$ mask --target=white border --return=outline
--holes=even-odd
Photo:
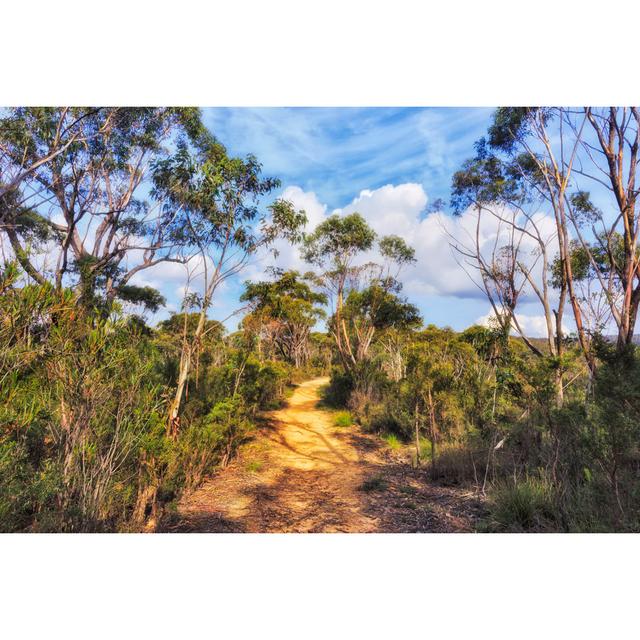
[[[628,638],[637,636],[637,589],[631,587],[640,569],[637,536],[537,535],[365,535],[205,535],[30,535],[1,537],[2,579],[0,583],[4,638],[86,639],[141,638],[254,638],[305,639],[352,638],[375,639],[426,637],[507,639],[576,638]]]
[[[104,104],[231,106],[389,106],[480,106],[565,103],[574,104],[628,104],[638,100],[636,31],[640,9],[627,0],[602,0],[593,4],[575,0],[538,0],[534,3],[509,0],[422,2],[415,0],[325,0],[316,3],[297,0],[254,0],[207,2],[200,0],[114,0],[90,3],[85,0],[34,0],[3,5],[1,37],[4,52],[0,88],[0,104]]]
[[[222,2],[115,0],[104,2],[35,0],[2,6],[0,105],[62,104],[297,105],[406,105],[621,104],[638,103],[637,44],[638,5],[616,0],[588,3],[571,0],[445,2],[325,0],[317,3],[288,0]],[[412,638],[416,637],[529,638],[628,638],[637,636],[638,536],[511,535],[301,536],[54,536],[0,535],[0,595],[3,638]]]

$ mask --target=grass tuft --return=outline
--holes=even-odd
[[[389,433],[381,436],[381,437],[391,449],[396,450],[401,449],[402,443],[398,437],[395,434]]]
[[[261,471],[263,467],[263,463],[260,461],[256,460],[252,460],[252,461],[247,462],[245,466],[246,471],[252,473],[256,473]]]
[[[534,478],[527,478],[514,484],[510,483],[501,485],[495,488],[491,495],[490,506],[493,518],[499,530],[508,531],[534,531],[557,530],[557,519],[556,496],[553,486],[547,480]]]
[[[334,425],[338,427],[348,427],[352,425],[353,421],[351,413],[347,411],[340,411],[335,414],[334,419]]]
[[[367,492],[380,491],[384,490],[387,486],[386,482],[381,475],[377,475],[364,481],[358,488],[361,491]]]

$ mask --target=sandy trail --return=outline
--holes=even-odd
[[[232,464],[211,478],[179,505],[177,523],[168,530],[211,532],[354,532],[411,531],[467,531],[472,529],[474,504],[469,512],[469,496],[428,485],[423,473],[391,459],[379,438],[361,433],[356,427],[334,427],[332,414],[317,407],[320,387],[328,382],[328,378],[319,378],[299,384],[285,408],[267,414],[268,424],[262,428],[252,442],[244,446]]]

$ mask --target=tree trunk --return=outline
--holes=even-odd
[[[561,366],[559,366],[555,373],[555,381],[554,379],[556,402],[556,408],[561,409],[564,402],[564,393],[563,376],[563,372]]]
[[[420,449],[419,426],[419,418],[418,407],[416,403],[414,414],[415,439],[416,453],[416,467],[420,466]]]
[[[429,412],[430,420],[431,452],[432,478],[436,478],[437,474],[437,454],[436,450],[437,428],[435,412],[435,406],[430,388],[428,392]]]
[[[179,424],[179,412],[187,385],[191,369],[192,361],[192,352],[195,344],[197,345],[204,330],[206,318],[206,310],[209,306],[206,300],[201,311],[197,327],[190,342],[185,334],[181,356],[179,373],[178,378],[175,395],[170,407],[167,426],[167,434],[171,437],[176,438]]]

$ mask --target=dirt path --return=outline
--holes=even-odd
[[[210,532],[399,532],[422,531],[472,531],[481,506],[473,495],[461,490],[434,486],[429,482],[425,472],[413,469],[377,437],[361,433],[356,426],[335,427],[333,413],[317,407],[320,387],[328,382],[328,378],[319,378],[302,383],[296,388],[286,407],[268,414],[268,421],[252,441],[244,446],[232,464],[211,478],[179,505],[177,522],[167,530]]]

